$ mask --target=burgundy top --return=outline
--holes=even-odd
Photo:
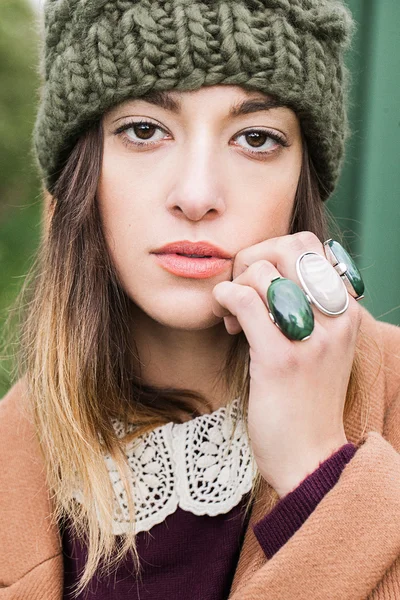
[[[136,537],[137,549],[142,567],[140,580],[135,579],[131,558],[127,558],[107,577],[93,577],[88,587],[77,598],[81,600],[132,600],[176,600],[181,597],[193,600],[224,600],[228,598],[248,522],[244,517],[244,508],[249,494],[245,494],[237,506],[227,513],[212,517],[207,515],[197,516],[178,507],[176,511],[149,531],[139,532]],[[321,500],[337,482],[345,466],[358,449],[352,442],[343,446],[302,481],[298,487],[279,501],[272,511],[253,526],[254,533],[267,558],[271,558],[302,525]],[[72,535],[67,525],[62,532],[64,560],[64,600],[72,600],[73,596],[69,592],[82,572],[86,559],[86,549]]]

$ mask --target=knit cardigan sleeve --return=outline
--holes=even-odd
[[[357,448],[354,444],[350,443],[344,445],[326,460],[322,462],[316,470],[310,474],[292,491],[280,500],[271,512],[253,525],[254,532],[267,558],[271,558],[290,538],[303,524],[323,498],[337,482],[345,466],[355,454]]]
[[[231,600],[327,600],[398,600],[400,596],[400,386],[400,335],[395,335],[398,346],[392,350],[397,353],[396,362],[392,362],[391,367],[396,367],[396,374],[391,379],[397,383],[387,393],[382,432],[368,431],[357,444],[357,451],[342,471],[337,482],[325,495],[296,532],[259,568],[240,587],[232,589]]]
[[[392,409],[397,412],[398,424],[397,439],[392,444],[379,433],[374,431],[368,433],[352,459],[343,471],[337,484],[326,494],[300,528],[261,568],[257,570],[246,585],[231,596],[229,600],[327,600],[398,600],[400,595],[400,397]]]

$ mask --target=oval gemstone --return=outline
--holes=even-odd
[[[327,244],[335,257],[337,263],[346,263],[347,269],[346,276],[354,290],[356,298],[364,294],[365,288],[363,280],[361,274],[352,258],[351,257],[341,244],[334,240],[329,240]]]
[[[267,291],[267,299],[268,307],[276,323],[287,338],[291,340],[298,341],[302,340],[310,336],[314,328],[314,316],[312,308],[306,296],[299,286],[294,282],[285,278],[278,278],[272,281]]]
[[[316,253],[311,252],[303,255],[300,259],[298,265],[298,270],[299,278],[302,282],[306,292],[310,296],[311,300],[315,300],[322,308],[331,313],[338,314],[344,311],[348,303],[348,292],[340,276],[328,260]]]

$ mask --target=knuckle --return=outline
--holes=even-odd
[[[274,266],[268,261],[263,259],[253,263],[249,267],[247,272],[250,280],[254,286],[258,283],[263,282],[264,278],[271,278],[276,272]]]
[[[256,291],[252,288],[248,286],[241,286],[242,289],[238,290],[237,295],[237,303],[240,308],[246,308],[250,306],[258,299],[258,295]]]
[[[301,243],[302,248],[309,250],[314,248],[318,248],[322,245],[318,238],[313,232],[309,231],[302,231],[292,235],[299,243]]]
[[[246,253],[248,249],[247,247],[245,248],[243,248],[236,253],[235,258],[236,261],[243,261],[245,257]]]
[[[261,275],[263,276],[267,274],[270,275],[270,274],[275,272],[274,267],[269,261],[265,260],[261,260],[256,263],[254,263],[254,271],[257,276]]]
[[[235,256],[234,259],[235,267],[242,272],[243,271],[248,268],[249,268],[249,262],[250,261],[246,260],[246,256],[241,252],[243,251],[239,251]]]
[[[349,307],[347,312],[351,317],[351,318],[358,328],[361,324],[362,316],[361,306],[358,302],[358,301],[351,297],[349,299]]]
[[[340,327],[340,334],[343,341],[347,344],[351,344],[354,338],[356,331],[357,331],[356,322],[347,311],[344,315],[341,315]]]
[[[247,247],[238,251],[235,256],[234,259],[235,268],[241,273],[248,269],[251,265],[253,261],[252,260],[252,247]]]
[[[288,371],[293,372],[297,371],[300,367],[300,357],[298,353],[295,348],[290,347],[286,351],[282,353],[281,357],[277,359],[278,364],[277,365],[278,371],[284,372]]]
[[[300,234],[293,234],[287,241],[289,250],[297,254],[298,253],[303,253],[307,249],[304,244],[302,238],[298,235]]]
[[[315,345],[316,353],[319,359],[323,359],[326,355],[329,350],[330,346],[330,336],[328,336],[328,334],[321,333],[317,338],[315,341]]]

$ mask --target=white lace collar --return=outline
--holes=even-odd
[[[256,464],[247,437],[243,422],[240,418],[232,439],[233,417],[237,414],[239,402],[236,398],[229,409],[222,407],[212,413],[203,415],[181,424],[169,423],[141,436],[126,446],[126,454],[132,470],[132,485],[136,515],[135,519],[136,533],[149,530],[175,511],[179,507],[196,515],[214,516],[229,512],[251,488],[256,472]],[[110,455],[104,455],[115,494],[114,524],[113,529],[115,536],[126,532],[128,515],[126,494],[114,462]],[[112,420],[118,437],[122,438],[125,434],[122,421]],[[75,498],[80,501],[80,493],[76,491]]]

